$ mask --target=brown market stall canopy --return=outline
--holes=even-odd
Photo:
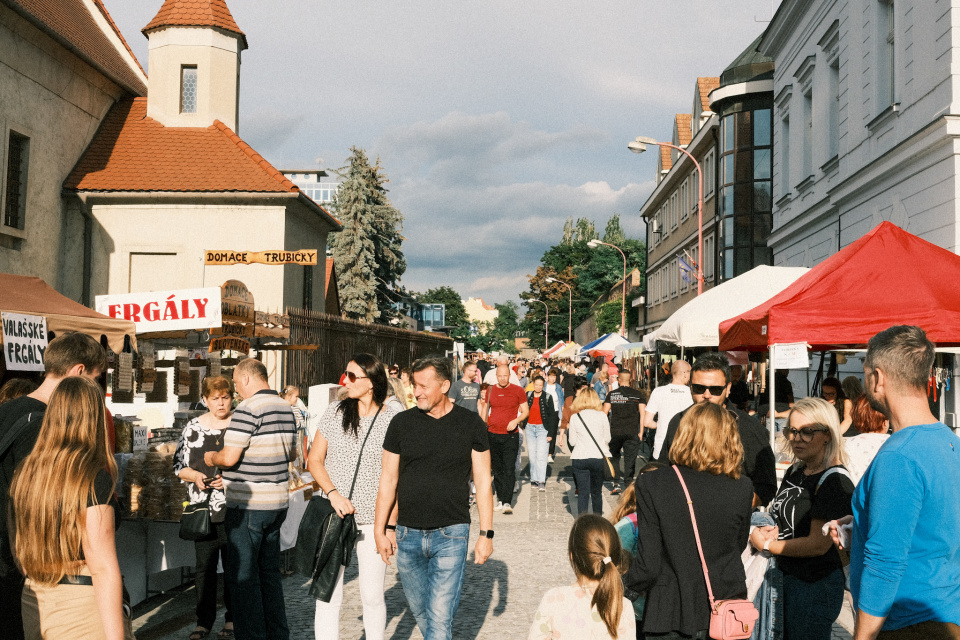
[[[135,336],[136,332],[135,324],[129,321],[110,318],[68,298],[59,293],[38,277],[20,276],[9,274],[0,274],[0,311],[39,316],[46,318],[48,332],[59,334],[66,331],[75,331],[92,336],[99,341],[102,335],[106,337],[110,349],[119,354],[123,349],[125,336],[129,336],[132,348],[136,348]]]

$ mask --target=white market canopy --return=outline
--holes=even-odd
[[[542,357],[550,357],[556,352],[562,349],[566,344],[564,341],[560,340],[552,347],[542,353]]]
[[[587,354],[592,354],[597,351],[604,352],[610,352],[612,355],[617,346],[629,344],[628,340],[618,334],[613,333],[609,333],[580,348],[578,355]]]
[[[581,346],[574,342],[569,342],[564,347],[550,355],[551,358],[572,358],[576,356]]]
[[[690,301],[673,314],[655,331],[644,336],[643,343],[645,349],[653,351],[657,340],[671,343],[684,347],[715,347],[719,345],[719,327],[720,323],[750,310],[768,300],[785,289],[810,269],[803,267],[781,267],[760,266],[712,288]]]

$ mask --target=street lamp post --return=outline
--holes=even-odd
[[[569,310],[568,333],[568,342],[572,342],[572,291],[573,289],[571,285],[565,282],[552,277],[548,277],[544,280],[548,282],[558,283],[567,287],[569,295]]]
[[[616,249],[620,252],[623,259],[623,285],[622,300],[621,323],[621,336],[626,336],[626,330],[625,308],[626,292],[627,259],[624,252],[617,246],[609,243],[603,242],[598,239],[593,239],[586,244],[593,249],[601,245],[612,247]]]
[[[698,295],[702,294],[704,277],[702,265],[704,260],[703,249],[703,175],[701,166],[694,156],[684,149],[671,143],[659,142],[652,138],[640,136],[627,145],[629,150],[635,153],[643,153],[646,149],[646,145],[659,146],[665,146],[676,150],[688,156],[694,164],[698,173],[699,182],[698,205],[698,252],[697,269]]]
[[[544,301],[537,299],[526,299],[526,303],[533,302],[538,302],[545,305],[545,310],[546,315],[545,324],[545,350],[549,348],[548,327],[549,329],[549,309],[547,305]]]

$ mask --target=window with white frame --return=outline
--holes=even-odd
[[[197,113],[197,101],[198,86],[197,67],[185,65],[181,67],[181,113],[188,114],[193,114]]]
[[[896,33],[895,4],[894,0],[878,0],[877,9],[878,14],[877,53],[877,63],[876,67],[877,79],[878,103],[877,112],[882,111],[896,102],[896,66],[895,47]]]
[[[814,136],[813,117],[813,93],[812,88],[803,95],[803,118],[804,116],[803,129],[802,166],[803,172],[801,177],[801,181],[814,174],[813,163],[813,140]]]
[[[676,297],[678,293],[678,265],[675,260],[670,263],[669,267],[670,287],[670,297]]]
[[[670,202],[670,222],[671,230],[678,228],[678,195],[676,191],[671,195]]]
[[[839,59],[837,58],[828,66],[829,82],[829,90],[827,110],[828,130],[828,160],[838,156],[839,152],[839,117],[840,95],[839,79],[840,75],[839,66]]]
[[[713,234],[704,238],[704,260],[701,267],[706,281],[713,281],[714,277],[715,253],[715,242]]]
[[[715,160],[714,152],[710,151],[705,157],[702,167],[704,187],[704,197],[706,197],[713,194],[715,178],[714,174],[715,168],[714,164]]]
[[[680,218],[681,222],[686,220],[689,214],[688,205],[688,189],[689,177],[684,179],[681,185],[680,192],[681,192],[680,199]]]
[[[793,185],[791,181],[790,150],[790,120],[788,115],[781,120],[781,130],[779,140],[776,141],[779,147],[781,189],[783,195],[791,193]]]

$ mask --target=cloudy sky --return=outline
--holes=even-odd
[[[691,112],[696,76],[716,76],[764,29],[778,0],[604,0],[586,3],[552,0],[432,0],[226,0],[250,47],[242,56],[240,135],[279,169],[340,168],[355,145],[380,158],[388,176],[391,200],[405,214],[404,247],[409,266],[402,283],[415,291],[449,284],[464,297],[481,296],[490,303],[518,298],[545,249],[559,241],[566,217],[589,217],[601,227],[613,213],[620,213],[627,234],[642,238],[643,227],[637,212],[654,186],[656,154],[631,155],[625,144],[639,134],[669,140],[675,112]],[[105,0],[106,6],[148,73],[147,41],[140,32],[162,5],[162,0]]]

